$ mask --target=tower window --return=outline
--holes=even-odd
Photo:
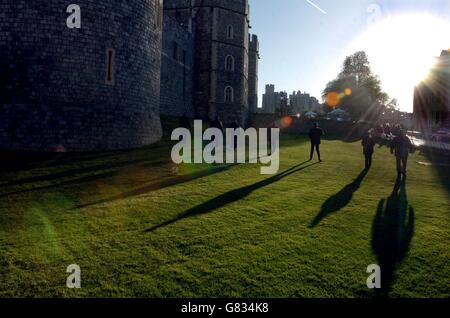
[[[234,91],[232,87],[231,86],[227,86],[225,89],[225,96],[224,101],[227,103],[233,103],[234,101]]]
[[[229,25],[227,28],[227,39],[231,39],[230,40],[234,39],[234,30],[233,26]]]
[[[110,85],[114,85],[115,81],[114,77],[115,65],[115,54],[116,54],[114,49],[108,48],[106,52],[106,84]]]
[[[235,61],[233,56],[229,55],[228,55],[225,60],[225,67],[226,71],[234,71],[235,67]]]

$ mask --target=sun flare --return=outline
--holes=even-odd
[[[405,15],[392,16],[381,21],[371,27],[351,44],[347,51],[350,54],[361,49],[367,52],[374,72],[380,76],[384,89],[392,98],[396,98],[399,102],[400,108],[405,111],[412,111],[413,105],[413,93],[415,85],[425,78],[433,64],[436,57],[440,55],[441,51],[450,47],[450,23],[430,15],[424,14],[409,14]]]

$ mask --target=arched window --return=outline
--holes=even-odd
[[[228,71],[234,71],[235,65],[235,61],[233,56],[229,55],[228,55],[225,60],[225,70]]]
[[[226,103],[233,103],[234,101],[234,91],[232,87],[231,86],[227,86],[225,89],[225,95],[224,99]]]
[[[233,26],[229,25],[227,28],[227,39],[234,39],[234,30]]]

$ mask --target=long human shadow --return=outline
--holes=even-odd
[[[368,169],[364,169],[353,182],[347,185],[337,193],[326,200],[323,204],[319,213],[310,224],[309,227],[312,228],[317,226],[327,217],[331,214],[339,211],[348,205],[352,199],[354,194],[360,187],[362,182],[366,176],[369,170]]]
[[[372,227],[372,249],[377,258],[381,271],[381,289],[377,290],[377,296],[384,297],[388,296],[395,278],[395,272],[396,268],[404,259],[407,256],[414,233],[415,228],[414,209],[408,203],[405,180],[399,178],[396,182],[392,193],[390,197],[379,202],[375,218]]]
[[[144,232],[153,232],[159,229],[173,224],[181,220],[192,217],[209,213],[230,204],[241,200],[248,196],[253,192],[277,182],[291,175],[299,172],[317,164],[317,163],[310,164],[305,166],[309,161],[305,161],[281,173],[251,185],[232,190],[206,202],[190,209],[182,213],[174,219],[168,221],[148,229]]]

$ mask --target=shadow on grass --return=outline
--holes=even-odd
[[[382,199],[379,203],[374,221],[372,227],[372,249],[377,258],[381,271],[381,289],[377,291],[377,296],[383,297],[388,296],[395,278],[395,271],[398,264],[407,256],[414,233],[415,224],[414,215],[414,209],[408,204],[405,180],[399,178],[396,183],[390,198]]]
[[[436,170],[437,174],[446,190],[450,195],[450,154],[447,152],[440,152],[436,150],[429,148],[425,148],[420,152],[428,159],[432,165],[432,167]]]
[[[178,176],[164,180],[159,181],[143,187],[129,191],[127,191],[115,196],[112,196],[108,198],[77,206],[76,209],[84,208],[96,205],[125,199],[138,196],[154,191],[185,183],[193,181],[197,179],[209,176],[215,174],[224,172],[237,165],[233,164],[231,165],[223,166],[211,169],[207,169],[190,175]]]
[[[174,219],[148,229],[144,232],[153,232],[159,229],[170,225],[184,219],[200,215],[206,214],[230,204],[241,200],[248,196],[253,192],[277,182],[291,175],[299,172],[317,164],[317,163],[310,164],[305,166],[309,161],[306,161],[285,171],[279,174],[266,179],[252,185],[247,186],[230,191],[206,202],[190,209],[184,212]]]
[[[352,199],[354,194],[360,187],[362,182],[366,176],[369,170],[368,169],[364,169],[355,180],[351,183],[347,185],[341,190],[337,193],[325,201],[319,213],[314,219],[309,226],[311,228],[318,226],[323,220],[331,214],[339,211],[348,205]]]
[[[123,161],[110,162],[103,164],[86,167],[77,168],[49,174],[30,177],[11,181],[1,184],[5,187],[10,186],[19,186],[24,185],[28,183],[47,182],[86,173],[96,172],[104,170],[117,169],[129,166],[133,166],[138,164],[151,163],[155,165],[158,165],[168,161],[169,160],[152,160],[142,158],[142,159],[131,160]]]

